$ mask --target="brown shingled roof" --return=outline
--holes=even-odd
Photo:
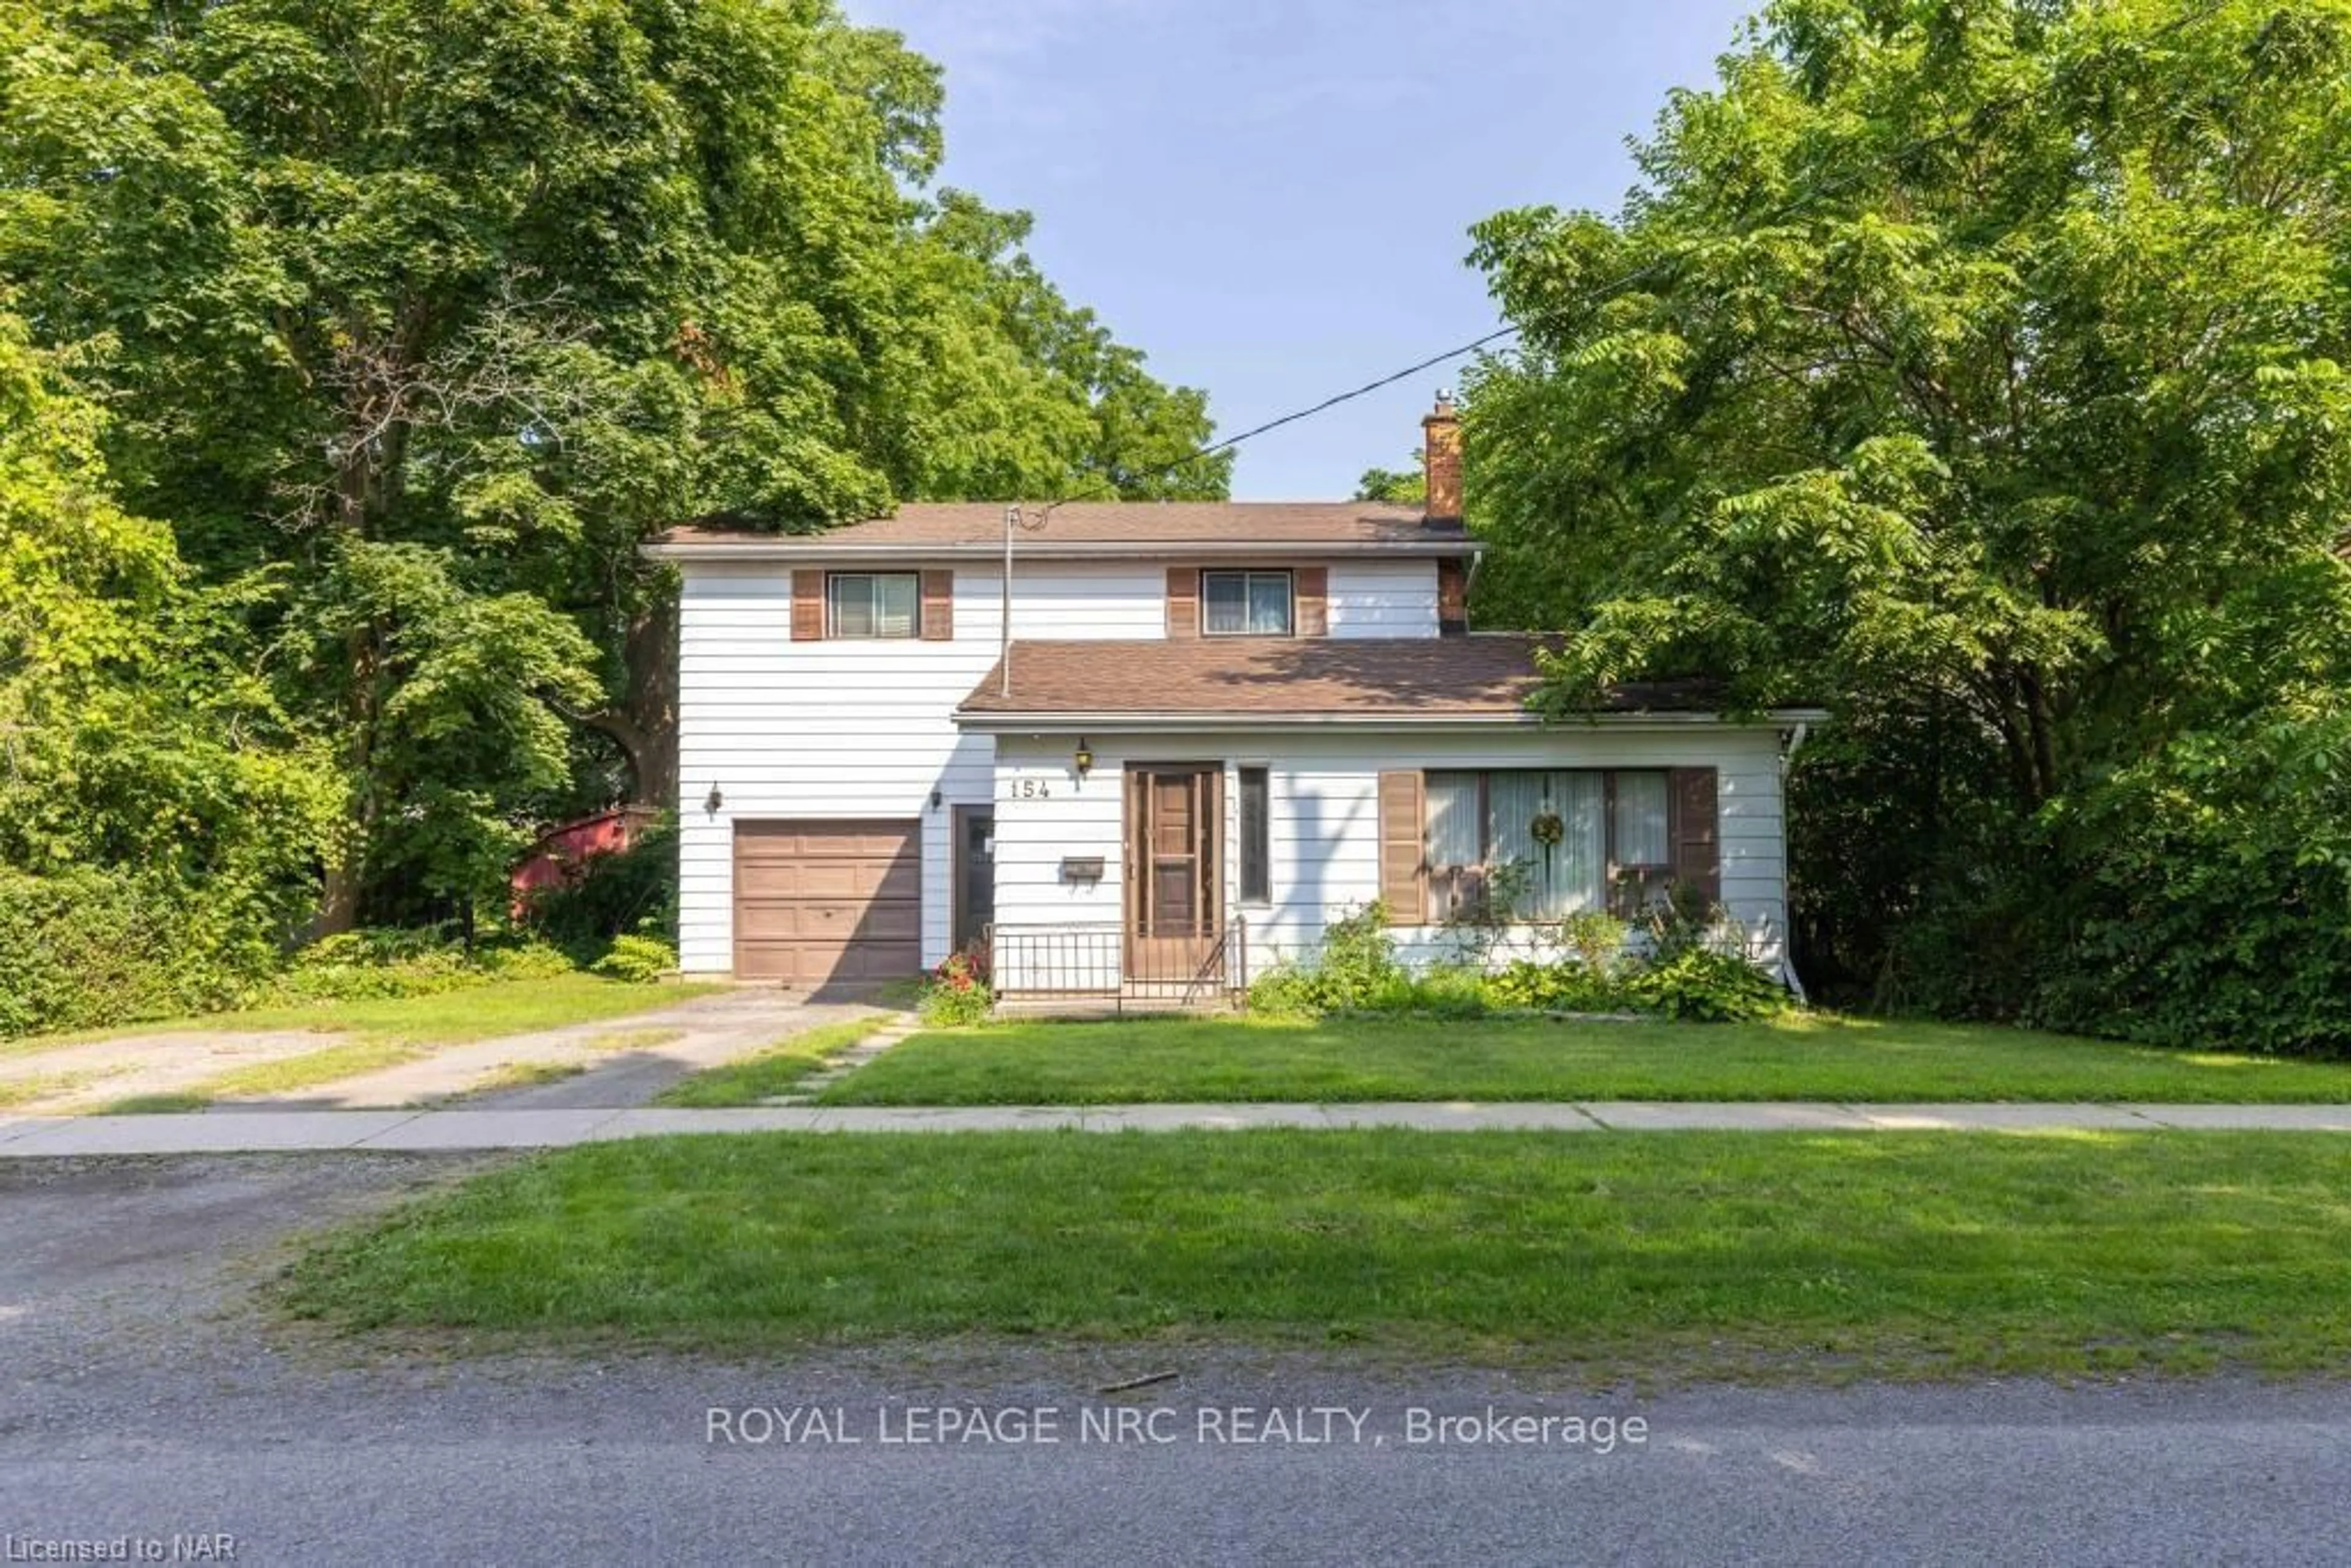
[[[1043,526],[1018,536],[1019,547],[1110,544],[1424,545],[1466,551],[1475,547],[1457,525],[1431,525],[1417,508],[1366,502],[1082,502],[1046,508],[1041,503],[1023,504],[1024,517]],[[912,503],[891,516],[809,534],[789,535],[737,528],[679,527],[653,540],[654,548],[688,546],[812,551],[847,547],[1001,548],[1005,506],[1001,503]]]
[[[1011,649],[1013,676],[1009,696],[999,694],[1000,664],[965,699],[961,716],[1297,716],[1308,717],[1520,716],[1539,682],[1533,653],[1543,639],[1520,633],[1420,639],[1239,638],[1154,641],[1019,641]],[[1672,680],[1614,687],[1603,712],[1709,712],[1719,705],[1719,688],[1711,683]]]

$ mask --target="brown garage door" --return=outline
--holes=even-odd
[[[742,821],[736,824],[734,849],[735,972],[739,977],[774,979],[796,986],[884,979],[914,974],[920,967],[920,888],[918,824],[913,821]]]

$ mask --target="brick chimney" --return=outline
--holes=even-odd
[[[1423,454],[1426,483],[1425,522],[1431,527],[1459,528],[1463,516],[1463,486],[1460,426],[1449,388],[1437,391],[1435,409],[1422,420],[1424,434]]]

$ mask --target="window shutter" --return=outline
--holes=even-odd
[[[1699,889],[1709,905],[1720,903],[1721,886],[1717,770],[1710,768],[1686,768],[1671,769],[1672,876],[1676,882]]]
[[[1322,567],[1298,568],[1293,576],[1295,605],[1295,634],[1301,637],[1323,637],[1329,634],[1328,604],[1328,569]]]
[[[795,641],[824,639],[826,626],[825,574],[822,570],[803,569],[792,572],[791,638]]]
[[[1198,568],[1170,567],[1166,578],[1166,635],[1171,639],[1191,639],[1199,636],[1200,618],[1200,571]]]
[[[1380,852],[1379,889],[1393,924],[1416,926],[1427,921],[1427,871],[1424,842],[1423,778],[1417,770],[1382,771],[1378,778],[1378,816]]]
[[[920,639],[927,641],[951,641],[954,637],[953,616],[954,572],[950,570],[925,570],[920,574]]]
[[[1467,570],[1465,563],[1458,558],[1446,558],[1437,562],[1439,632],[1443,635],[1465,635],[1468,630],[1466,603]]]

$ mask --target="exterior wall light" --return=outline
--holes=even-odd
[[[1093,767],[1094,757],[1084,737],[1081,736],[1073,758],[1073,766],[1078,779],[1081,783]]]
[[[714,816],[721,810],[724,804],[724,798],[719,785],[714,781],[704,801],[705,811]]]

